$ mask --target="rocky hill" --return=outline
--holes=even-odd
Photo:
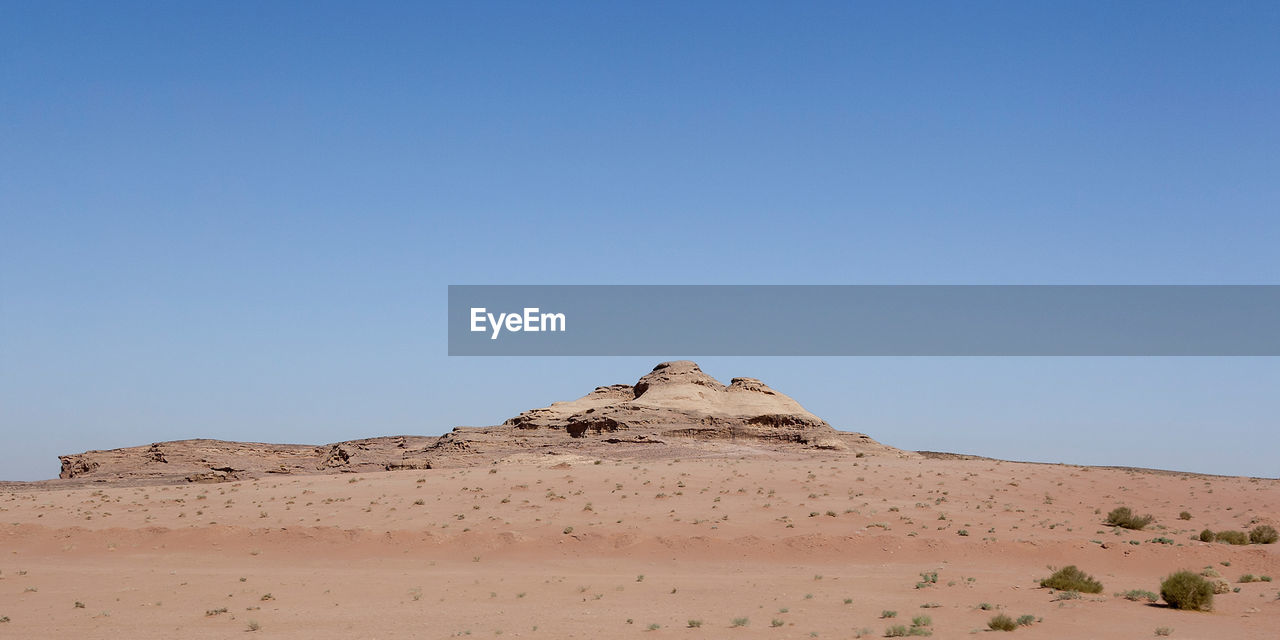
[[[100,481],[143,480],[185,482],[219,482],[275,474],[307,474],[437,468],[486,464],[533,454],[570,454],[608,458],[698,457],[704,455],[741,455],[824,451],[849,455],[915,455],[879,444],[866,435],[838,431],[787,396],[752,378],[735,378],[725,386],[689,361],[662,362],[634,384],[599,387],[581,398],[523,412],[500,425],[489,427],[457,427],[444,436],[392,436],[318,445],[288,445],[200,440],[185,440],[61,456],[61,478]]]

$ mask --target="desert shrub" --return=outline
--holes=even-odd
[[[1154,603],[1160,598],[1156,593],[1149,591],[1135,589],[1119,594],[1126,599],[1133,601],[1146,600]]]
[[[1155,519],[1150,514],[1138,516],[1128,507],[1121,506],[1114,509],[1109,513],[1105,522],[1107,524],[1133,530],[1141,530]]]
[[[695,619],[691,619],[687,621],[687,628],[700,628],[702,625],[702,621]]]
[[[1173,631],[1170,627],[1159,627],[1155,629],[1154,634],[1157,636],[1165,637],[1171,635]]]
[[[1018,617],[1016,623],[1020,626],[1029,626],[1034,623],[1035,623],[1037,619],[1035,615],[1027,614]]]
[[[1017,629],[1018,625],[1015,620],[1004,614],[999,614],[988,620],[988,627],[993,630],[1006,631],[1013,631]]]
[[[1249,536],[1250,542],[1254,544],[1272,544],[1280,540],[1280,535],[1275,528],[1269,525],[1259,525],[1250,531]]]
[[[773,618],[771,622],[770,626],[774,628],[781,627],[786,623],[782,620],[777,618]]]
[[[880,618],[893,618],[897,616],[897,612],[893,610],[882,610]]]
[[[743,627],[747,626],[749,622],[748,618],[744,617],[739,617],[732,620],[731,627]]]
[[[906,637],[908,634],[908,628],[904,625],[894,625],[885,629],[884,637]]]
[[[1258,581],[1258,578],[1252,574],[1244,574],[1239,578],[1238,582],[1243,583],[1250,583]]]
[[[1213,542],[1215,539],[1215,533],[1209,529],[1204,529],[1199,535],[1199,540],[1203,542]]]
[[[1042,587],[1065,591],[1073,591],[1085,593],[1102,593],[1103,585],[1091,576],[1079,570],[1074,564],[1057,570],[1049,577],[1040,581]]]
[[[1249,544],[1249,538],[1244,532],[1231,530],[1218,531],[1215,535],[1215,541],[1222,542],[1234,545],[1245,545]]]
[[[1178,516],[1180,520],[1191,520],[1192,518],[1191,514],[1186,511],[1182,511]]]
[[[1208,610],[1212,608],[1213,594],[1213,586],[1208,580],[1192,572],[1183,570],[1175,573],[1165,578],[1161,585],[1161,597],[1171,606],[1176,609],[1189,610]]]

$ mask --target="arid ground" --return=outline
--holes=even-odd
[[[804,452],[718,442],[696,459],[599,459],[578,455],[534,455],[500,464],[465,468],[266,478],[225,483],[140,486],[8,486],[1,495],[0,638],[225,638],[247,633],[276,638],[612,637],[819,638],[881,637],[895,625],[916,626],[938,638],[984,633],[993,614],[1036,617],[1012,633],[1018,638],[1146,638],[1167,631],[1174,638],[1280,638],[1280,579],[1280,544],[1236,546],[1193,539],[1203,528],[1245,530],[1280,514],[1280,481],[984,460],[859,456],[838,452]],[[1216,596],[1212,612],[1188,612],[1118,595],[1136,589],[1158,592],[1161,577],[1183,568],[1218,573],[1234,590]],[[1038,586],[1052,568],[1075,564],[1105,584],[1102,594],[1075,597]],[[1122,504],[1156,518],[1144,531],[1104,526],[1105,513]]]

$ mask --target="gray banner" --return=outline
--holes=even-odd
[[[1280,286],[733,286],[711,285],[667,286],[551,286],[457,285],[448,287],[449,355],[694,356],[744,355],[1071,356],[1280,356]]]

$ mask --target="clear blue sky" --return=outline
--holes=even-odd
[[[383,434],[439,434],[458,424],[494,424],[524,409],[583,394],[598,384],[634,381],[661,358],[448,358],[444,322],[446,285],[498,283],[910,284],[1280,284],[1280,4],[1099,2],[669,3],[74,3],[0,2],[0,450],[0,479],[54,477],[57,454],[191,437],[316,443]],[[1280,362],[1272,358],[717,358],[702,361],[713,376],[759,376],[841,428],[863,431],[892,445],[1027,459],[1280,476]]]

